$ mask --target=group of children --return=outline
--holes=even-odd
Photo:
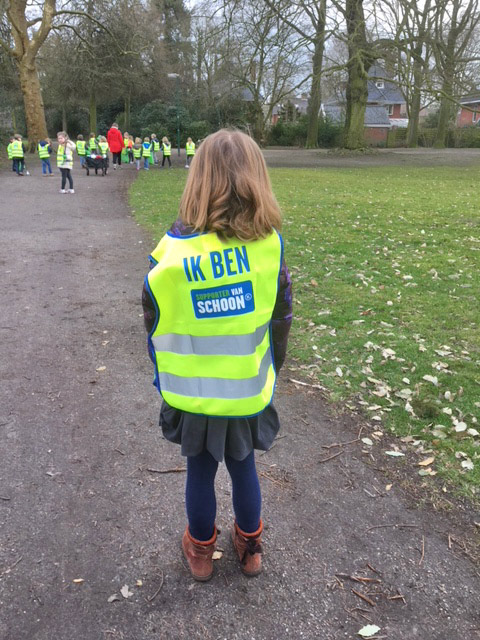
[[[75,143],[70,140],[66,132],[62,131],[57,134],[57,166],[60,170],[62,177],[60,193],[74,193],[72,176],[71,171],[73,167],[73,153],[76,149],[82,169],[86,164],[87,156],[108,158],[109,148],[106,136],[97,136],[91,132],[86,142],[83,135],[78,135]],[[165,135],[160,142],[154,133],[142,139],[125,132],[123,136],[124,152],[128,159],[129,164],[135,164],[138,172],[140,170],[142,161],[144,170],[149,170],[150,163],[159,164],[159,153],[162,152],[163,157],[161,166],[162,169],[167,161],[170,168],[172,167],[171,158],[171,143]],[[10,139],[7,148],[8,159],[12,161],[12,170],[18,176],[29,175],[25,163],[25,155],[26,149],[21,135],[15,134]],[[50,157],[53,152],[52,141],[48,137],[38,142],[37,151],[42,163],[42,176],[47,177],[53,176]],[[186,162],[185,167],[189,169],[192,158],[195,154],[195,144],[189,136],[186,145]],[[65,189],[67,180],[69,184],[69,190]]]
[[[160,165],[159,158],[160,151],[163,155],[161,166],[163,168],[166,161],[171,169],[172,166],[171,159],[171,143],[165,135],[160,142],[155,133],[143,138],[135,137],[126,131],[123,135],[124,152],[128,160],[128,164],[135,164],[138,172],[140,170],[142,163],[145,170],[149,170],[151,163]],[[78,135],[76,145],[81,164],[83,167],[86,155],[96,155],[97,153],[106,157],[109,150],[107,139],[103,136],[96,137],[95,133],[91,133],[87,142],[85,142],[83,135]],[[186,145],[186,162],[185,167],[189,168],[192,159],[195,154],[195,144],[189,136]]]

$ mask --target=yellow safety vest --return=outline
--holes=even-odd
[[[149,156],[150,158],[152,145],[147,143],[143,143],[142,148],[142,156],[148,158]]]
[[[83,141],[78,141],[76,142],[76,146],[77,152],[79,156],[85,156],[86,154],[86,145],[85,141],[81,140]]]
[[[9,160],[13,159],[12,150],[12,144],[14,143],[9,143],[7,147],[7,151],[8,157]]]
[[[169,144],[163,143],[163,155],[166,156],[170,156],[171,154],[171,144]]]
[[[166,234],[150,257],[156,264],[145,280],[157,308],[156,322],[148,339],[155,356],[155,384],[168,405],[192,413],[217,416],[246,416],[258,414],[272,401],[276,377],[270,334],[271,320],[276,298],[283,247],[281,237],[276,231],[265,238],[247,242],[234,238],[224,242],[214,232],[181,237]]]
[[[188,143],[187,141],[186,146],[186,155],[192,156],[195,155],[195,143]]]
[[[70,149],[63,145],[59,145],[57,151],[57,166],[66,169],[72,169],[73,165],[73,155]]]
[[[90,138],[88,142],[88,148],[90,152],[95,152],[97,149],[97,144],[95,138]]]
[[[12,144],[11,150],[12,148],[12,159],[16,159],[23,158],[24,156],[23,146],[21,141],[16,140],[10,144]]]
[[[99,142],[98,145],[99,149],[100,148],[102,155],[106,155],[109,149],[108,143],[106,142]]]
[[[41,146],[40,143],[37,145],[37,149],[39,154],[40,159],[45,159],[49,158],[48,144],[42,145]]]
[[[125,150],[126,149],[128,148],[129,138],[124,138],[123,142]]]
[[[158,152],[160,149],[160,144],[158,140],[159,139],[157,139],[153,141],[153,148],[155,152]]]
[[[140,159],[142,155],[142,147],[138,148],[133,147],[133,154],[135,159]]]

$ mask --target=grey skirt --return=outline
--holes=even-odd
[[[229,418],[204,416],[185,412],[174,408],[163,401],[160,413],[160,424],[164,437],[171,442],[181,445],[181,455],[188,457],[198,455],[206,450],[219,462],[227,455],[237,460],[243,460],[253,449],[268,450],[272,444],[279,430],[280,426],[278,415],[272,403],[266,407],[261,414],[251,417]]]

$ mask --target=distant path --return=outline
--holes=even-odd
[[[184,472],[158,474],[185,466],[177,448],[163,440],[157,427],[159,399],[151,384],[152,370],[146,354],[140,295],[151,243],[128,213],[124,189],[134,174],[129,166],[105,178],[85,177],[75,168],[75,196],[58,194],[59,179],[44,179],[33,161],[32,176],[21,179],[0,171],[0,623],[0,640],[352,640],[369,619],[381,628],[379,636],[391,640],[473,640],[480,638],[479,575],[466,553],[477,515],[457,507],[448,517],[428,509],[416,509],[392,470],[405,464],[397,459],[386,459],[387,438],[363,453],[357,416],[335,415],[317,391],[288,382],[296,373],[285,368],[276,400],[284,428],[270,452],[257,458],[264,499],[265,541],[265,573],[252,581],[240,574],[228,537],[231,522],[230,487],[223,465],[217,479],[219,546],[223,551],[210,584],[193,583],[181,559],[180,539],[185,523],[183,499]],[[125,584],[131,596],[120,595]]]
[[[324,167],[347,168],[391,166],[410,166],[423,167],[448,166],[457,167],[475,165],[480,165],[480,149],[450,149],[440,150],[428,148],[408,149],[403,148],[393,149],[372,149],[364,154],[360,152],[334,151],[324,149],[314,150],[309,150],[294,148],[285,148],[269,147],[263,150],[268,166],[273,167],[311,168]]]

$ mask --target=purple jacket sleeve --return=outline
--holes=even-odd
[[[285,261],[283,261],[280,273],[277,297],[272,317],[272,339],[274,355],[274,362],[277,373],[283,365],[286,356],[288,337],[292,321],[292,287],[290,275],[287,267]]]

